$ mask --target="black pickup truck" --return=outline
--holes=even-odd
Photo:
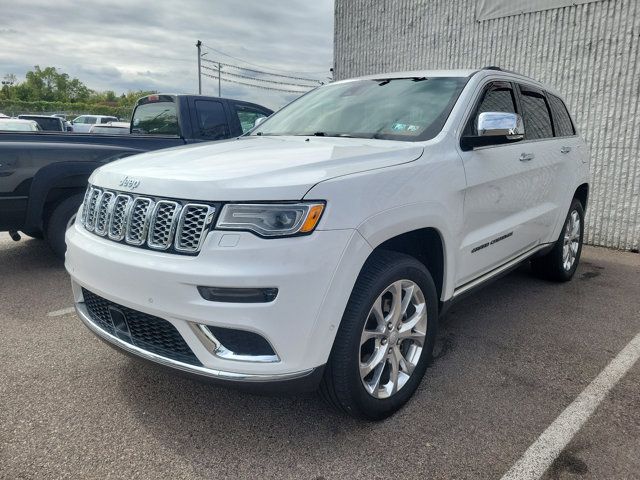
[[[259,105],[236,100],[194,95],[155,94],[139,99],[133,112],[129,135],[117,135],[41,132],[0,132],[0,231],[9,231],[14,240],[20,240],[19,231],[36,238],[45,238],[57,256],[63,257],[65,249],[64,235],[82,201],[88,178],[94,169],[106,163],[138,153],[197,142],[221,140],[241,135],[253,127],[257,119],[271,115],[272,111]]]

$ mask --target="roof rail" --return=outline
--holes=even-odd
[[[503,69],[497,66],[491,65],[490,66],[486,66],[481,69],[482,70],[489,70],[504,71]]]

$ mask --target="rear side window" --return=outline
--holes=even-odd
[[[220,102],[205,100],[196,100],[195,103],[199,133],[201,137],[213,140],[224,139],[229,137],[229,131],[223,106]]]
[[[523,89],[521,98],[523,110],[523,116],[525,131],[525,139],[541,139],[553,137],[553,129],[550,116],[549,111],[545,97],[540,93]]]
[[[161,101],[140,104],[136,107],[132,121],[132,133],[155,135],[168,135],[175,136],[179,135],[178,120],[176,110],[176,104],[171,101]]]
[[[517,113],[515,103],[515,96],[511,84],[503,82],[492,82],[485,89],[481,100],[474,114],[468,123],[465,129],[465,135],[477,135],[477,118],[480,113],[489,112],[498,112]]]
[[[570,136],[575,135],[575,129],[572,122],[564,102],[559,98],[551,94],[547,94],[547,96],[556,127],[556,136],[560,137],[565,136]]]
[[[267,116],[265,113],[249,106],[236,104],[234,107],[240,123],[242,129],[242,133],[245,133],[254,127],[255,123],[258,118],[262,118]]]

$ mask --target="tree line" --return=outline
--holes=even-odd
[[[24,81],[19,81],[14,74],[7,74],[3,77],[0,92],[0,112],[13,115],[20,113],[53,112],[66,112],[72,114],[88,113],[114,115],[120,117],[128,117],[137,99],[155,91],[131,91],[118,95],[113,91],[109,90],[100,92],[90,89],[79,79],[70,77],[67,73],[60,72],[54,67],[45,67],[35,66],[33,70],[27,72]]]

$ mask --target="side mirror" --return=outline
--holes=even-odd
[[[254,123],[254,128],[261,124],[262,123],[268,118],[266,117],[260,117],[256,119]]]
[[[522,118],[519,114],[504,112],[484,112],[479,114],[476,123],[477,136],[466,136],[461,139],[461,148],[464,150],[470,150],[476,147],[503,144],[523,140],[525,131]]]

